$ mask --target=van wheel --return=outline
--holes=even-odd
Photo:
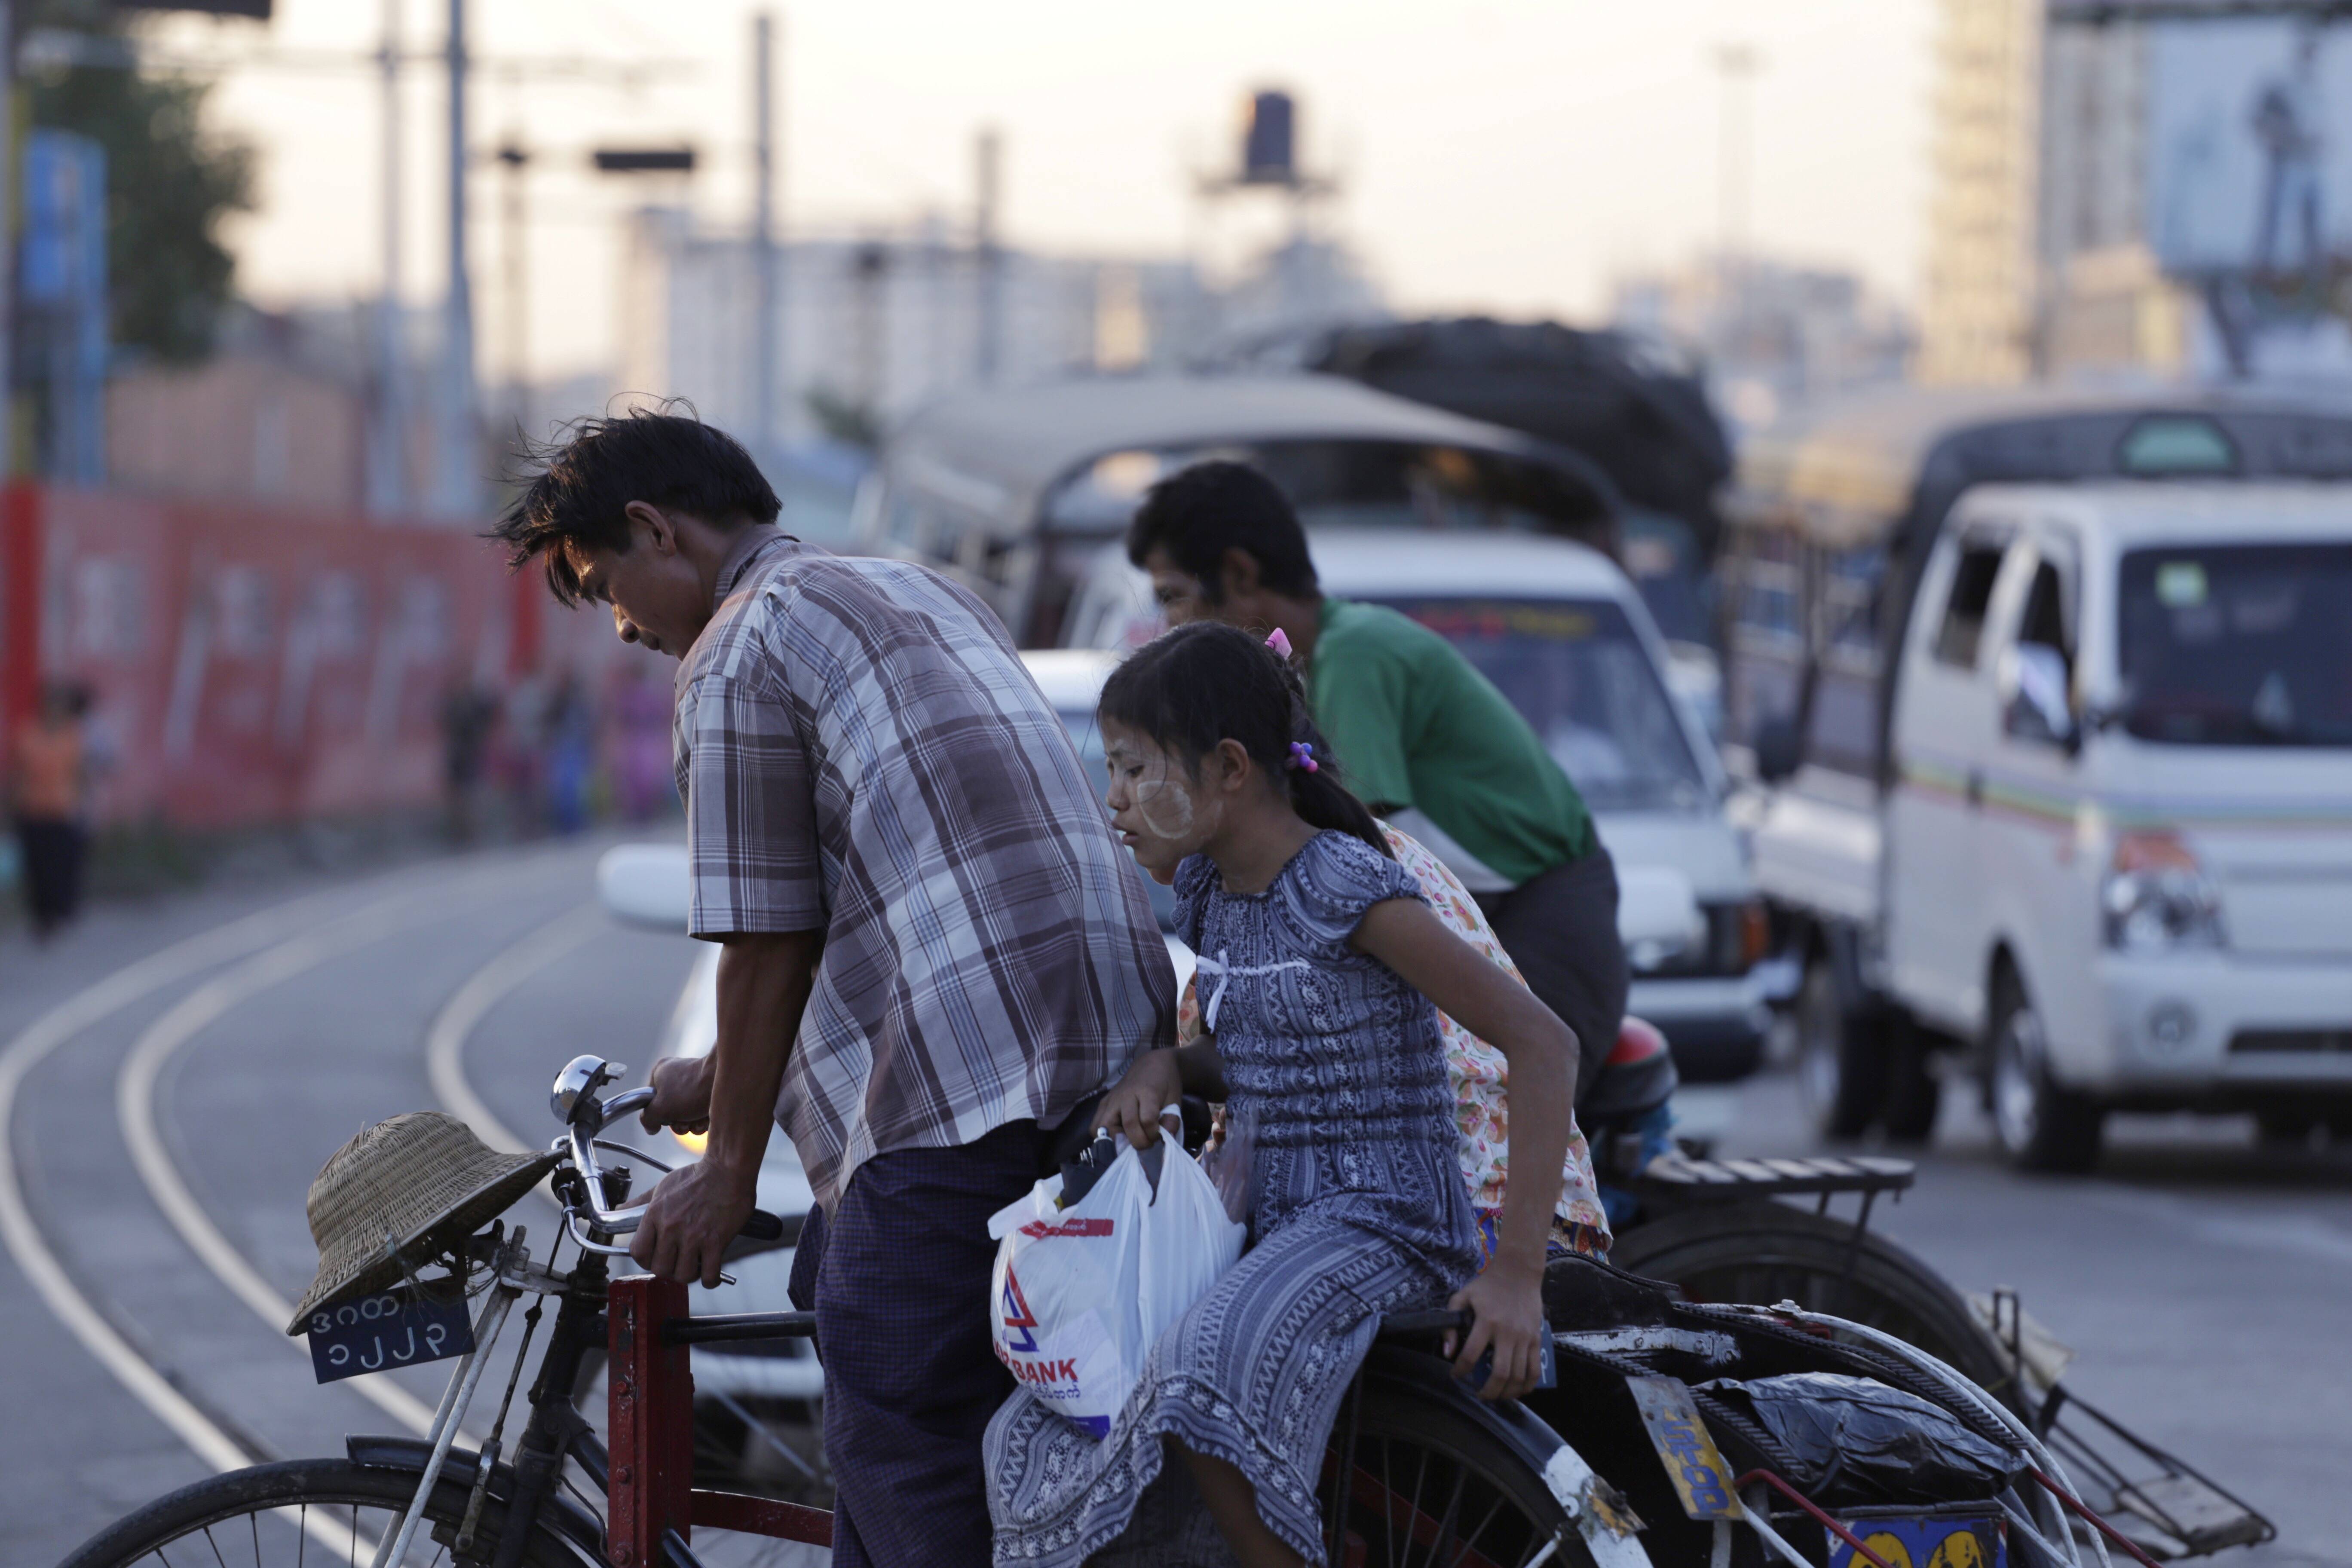
[[[2263,1146],[2274,1149],[2307,1151],[2323,1131],[2332,1131],[2329,1121],[2322,1115],[2310,1111],[2265,1110],[2257,1114],[2258,1140]]]
[[[1806,1110],[1821,1138],[1841,1142],[1860,1137],[1878,1116],[1886,1088],[1884,1029],[1876,1016],[1847,1006],[1830,953],[1817,949],[1808,959],[1796,1006],[1798,1084]]]
[[[1929,1036],[1907,1016],[1897,1016],[1886,1025],[1886,1084],[1882,1114],[1888,1139],[1895,1143],[1924,1145],[1932,1138],[1940,1108],[1941,1083],[1935,1073]]]
[[[2004,971],[1996,981],[1990,1031],[1988,1102],[1997,1139],[2014,1164],[2023,1170],[2080,1174],[2094,1169],[2099,1156],[2105,1112],[2094,1100],[2057,1085],[2049,1074],[2043,1026],[2016,977]]]

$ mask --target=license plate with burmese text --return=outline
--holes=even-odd
[[[465,1353],[474,1348],[474,1335],[464,1299],[443,1301],[417,1297],[406,1290],[392,1290],[312,1312],[306,1329],[317,1382],[321,1384],[392,1367],[418,1365]]]

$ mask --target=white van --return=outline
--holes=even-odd
[[[1893,1131],[1935,1100],[1896,1081],[1928,1070],[1919,1041],[1972,1052],[2000,1142],[2021,1164],[2045,1169],[2087,1169],[2110,1109],[2252,1110],[2270,1135],[2300,1139],[2320,1125],[2352,1130],[2352,482],[2262,476],[2253,464],[2346,445],[2344,420],[2307,418],[2301,443],[2275,438],[2294,418],[2172,410],[2120,421],[2119,468],[2152,450],[2179,477],[1975,485],[1930,522],[1906,597],[1892,599],[1883,677],[1847,700],[1856,732],[1874,706],[1885,740],[1874,768],[1840,766],[1839,721],[1762,730],[1757,763],[1774,788],[1755,826],[1759,877],[1811,957],[1801,1002],[1801,1075],[1829,1131],[1853,1131],[1875,1096]]]
[[[1760,969],[1769,931],[1744,843],[1725,813],[1727,781],[1703,721],[1671,692],[1667,651],[1632,579],[1599,552],[1563,540],[1526,534],[1310,527],[1309,551],[1327,595],[1393,606],[1448,637],[1527,718],[1583,795],[1616,865],[1633,983],[1628,1010],[1659,1026],[1686,1082],[1721,1081],[1746,1076],[1759,1064],[1771,1017]],[[1131,647],[1160,626],[1147,580],[1114,545],[1103,551],[1071,606],[1070,629],[1103,647]]]

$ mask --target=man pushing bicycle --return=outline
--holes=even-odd
[[[1145,1048],[1174,1042],[1174,976],[1149,906],[1064,729],[989,608],[965,589],[908,563],[835,557],[778,531],[779,500],[739,443],[690,417],[637,413],[580,424],[569,441],[541,454],[540,471],[496,530],[518,566],[538,557],[558,601],[610,604],[620,637],[679,658],[673,753],[688,826],[692,935],[720,942],[718,1040],[707,1058],[660,1064],[646,1124],[709,1131],[705,1156],[654,1188],[631,1255],[657,1275],[716,1285],[722,1255],[749,1214],[772,1121],[793,1136],[816,1197],[793,1264],[793,1299],[815,1313],[825,1373],[824,1443],[836,1482],[835,1563],[985,1564],[992,1537],[982,1479],[981,1432],[1013,1384],[989,1348],[987,1218],[1035,1182],[1050,1131]]]

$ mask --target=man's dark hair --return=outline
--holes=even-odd
[[[529,447],[523,456],[529,483],[489,533],[509,547],[509,567],[517,571],[540,555],[553,595],[567,606],[580,602],[579,580],[564,545],[571,542],[625,553],[633,538],[624,508],[632,500],[688,514],[722,531],[776,521],[782,504],[747,450],[731,437],[695,417],[664,411],[638,410],[609,417],[574,420],[552,442]]]
[[[1317,595],[1318,581],[1300,521],[1288,498],[1261,470],[1239,462],[1214,459],[1189,467],[1150,487],[1129,528],[1125,544],[1129,560],[1140,568],[1153,549],[1162,550],[1183,571],[1199,580],[1203,597],[1213,605],[1223,601],[1222,565],[1226,550],[1240,549],[1256,560],[1264,585],[1287,596],[1305,598]]]

